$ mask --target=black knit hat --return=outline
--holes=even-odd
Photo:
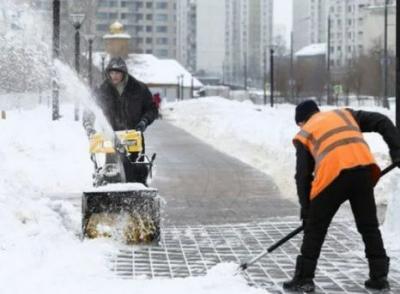
[[[319,108],[315,102],[316,101],[310,100],[306,100],[297,105],[295,112],[295,118],[296,124],[307,121],[313,114],[320,111]]]
[[[113,57],[109,62],[109,63],[106,69],[107,73],[108,73],[111,71],[117,71],[126,74],[128,73],[128,69],[126,63],[123,58],[119,57]]]

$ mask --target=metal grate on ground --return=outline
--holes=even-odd
[[[129,279],[142,278],[179,278],[205,275],[208,269],[222,262],[233,262],[239,264],[259,254],[268,247],[299,226],[299,222],[291,218],[264,221],[259,223],[237,224],[215,226],[211,225],[203,226],[171,227],[163,228],[162,243],[158,246],[127,248],[119,250],[117,254],[110,256],[112,270],[120,277]],[[331,226],[320,257],[315,280],[318,293],[370,293],[364,289],[363,283],[368,274],[368,267],[364,255],[361,239],[352,221],[335,221]],[[293,275],[296,257],[298,253],[302,234],[299,234],[251,267],[244,273],[249,285],[265,289],[272,293],[282,293],[282,283]],[[400,293],[400,260],[391,259],[391,266],[390,279],[392,293]]]

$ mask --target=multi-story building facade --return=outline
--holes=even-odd
[[[297,51],[308,45],[316,43],[322,43],[326,41],[327,33],[327,2],[330,0],[295,0],[293,3],[293,47],[294,51]]]
[[[226,0],[198,0],[196,9],[197,19],[196,23],[197,31],[196,39],[197,49],[197,56],[196,67],[198,71],[203,72],[207,75],[217,76],[222,77],[225,52],[225,36],[226,32],[225,23],[225,4]]]
[[[184,66],[192,72],[196,71],[196,52],[197,54],[196,45],[197,28],[196,24],[197,16],[196,8],[197,10],[197,5],[195,0],[178,0],[177,3],[177,21],[176,42],[177,48],[176,50],[177,54],[176,59]]]
[[[107,33],[110,24],[118,20],[124,25],[126,32],[132,36],[131,43],[131,50],[137,53],[146,53],[153,54],[161,58],[176,58],[176,40],[177,36],[176,23],[177,13],[176,15],[177,0],[156,0],[149,1],[127,0],[98,0],[96,15],[95,35],[101,36]],[[97,48],[101,49],[102,45],[99,42]]]
[[[272,44],[272,32],[273,4],[273,0],[232,0],[226,2],[226,23],[224,75],[228,82],[242,84],[249,86],[254,85],[262,86],[262,78],[264,70],[268,68],[269,50]],[[243,80],[247,77],[247,81]]]
[[[372,5],[367,8],[362,26],[364,32],[369,32],[364,34],[363,43],[363,48],[366,53],[372,50],[376,50],[377,46],[380,49],[384,48],[384,39],[383,28],[385,20],[384,19],[384,5]],[[388,37],[387,42],[390,53],[394,55],[396,47],[396,7],[393,3],[388,6],[388,16],[387,23]]]
[[[383,37],[384,26],[383,17],[381,18],[381,22],[377,22],[377,16],[376,9],[370,7],[383,6],[386,0],[295,0],[293,3],[295,12],[293,15],[293,44],[296,51],[308,45],[315,43],[330,43],[330,62],[333,68],[340,68],[350,63],[355,58],[369,51],[366,47],[373,34],[376,40],[378,34]],[[388,4],[393,5],[395,0],[390,0]],[[382,23],[381,27],[378,23]]]

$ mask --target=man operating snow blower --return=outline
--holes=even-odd
[[[147,86],[130,75],[125,62],[121,57],[111,59],[106,69],[106,78],[99,88],[96,92],[97,103],[100,107],[109,123],[114,131],[133,130],[143,133],[147,127],[157,118],[158,114],[157,108],[153,101],[152,95]],[[126,157],[122,157],[122,162],[127,182],[138,182],[146,185],[147,171],[139,165],[136,166],[129,163],[136,161],[139,154],[135,152]],[[92,113],[87,113],[84,118],[84,126],[89,137],[95,133],[94,124],[94,117]],[[142,134],[143,153],[145,153],[145,147],[144,138]],[[108,161],[112,160],[110,155]]]
[[[365,252],[369,265],[369,278],[365,283],[366,288],[381,290],[390,288],[387,278],[389,270],[389,259],[386,253],[379,228],[374,197],[374,187],[381,174],[380,170],[366,142],[363,138],[362,132],[378,132],[388,145],[393,163],[400,167],[400,133],[387,116],[375,112],[357,111],[349,109],[338,109],[331,111],[321,112],[315,102],[310,99],[299,104],[296,108],[295,121],[301,129],[294,139],[297,160],[296,167],[296,181],[304,229],[304,235],[300,254],[297,258],[295,271],[293,279],[284,283],[283,288],[287,290],[303,292],[310,292],[314,291],[313,279],[317,263],[328,228],[332,219],[343,202],[349,200],[354,216],[357,228],[363,239],[365,246]]]
[[[114,235],[109,232],[111,226],[115,223],[115,219],[127,214],[129,223],[124,229],[124,235],[129,237],[128,243],[138,243],[142,241],[151,241],[157,237],[159,228],[159,204],[155,199],[158,193],[156,189],[147,188],[147,179],[152,166],[155,155],[150,160],[145,154],[145,147],[143,133],[159,114],[147,86],[130,75],[125,62],[121,57],[111,59],[106,69],[105,80],[95,93],[97,103],[115,133],[110,139],[104,134],[96,133],[94,126],[95,118],[94,113],[86,110],[83,120],[83,124],[91,142],[91,158],[95,166],[95,171],[93,177],[95,187],[102,188],[84,192],[83,202],[83,235],[91,237]],[[137,185],[133,188],[127,184],[115,186],[116,183],[139,183],[144,185]],[[99,163],[100,156],[103,155],[103,163]],[[153,232],[149,237],[149,226]],[[136,230],[139,225],[141,230]],[[128,233],[126,227],[130,228]]]

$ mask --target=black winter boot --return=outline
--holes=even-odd
[[[297,258],[295,272],[293,279],[289,281],[283,282],[283,289],[294,292],[300,292],[300,293],[304,292],[308,293],[310,292],[314,292],[315,286],[313,280],[317,262],[316,260],[308,259],[303,257],[300,254]]]
[[[373,259],[368,259],[370,271],[370,277],[369,279],[365,281],[365,287],[369,289],[378,290],[389,290],[390,288],[389,281],[388,283],[387,277],[389,269],[390,258],[386,257],[385,258]]]

